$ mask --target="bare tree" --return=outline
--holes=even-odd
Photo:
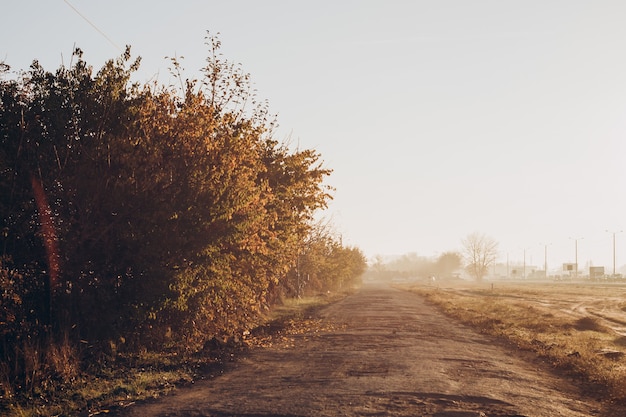
[[[471,276],[477,281],[481,281],[487,273],[488,269],[495,261],[498,250],[498,243],[492,238],[477,232],[470,234],[462,240],[463,254],[467,263],[466,269]]]

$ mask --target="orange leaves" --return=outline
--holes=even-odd
[[[21,201],[10,202],[6,207],[28,207],[12,217],[20,219],[19,253],[21,265],[50,265],[51,274],[64,274],[66,304],[72,307],[67,320],[81,323],[81,337],[93,339],[128,333],[140,338],[137,329],[169,328],[189,339],[244,330],[282,292],[296,284],[287,275],[302,254],[302,273],[324,286],[331,277],[345,282],[350,274],[341,262],[355,263],[327,240],[312,244],[314,211],[326,207],[332,189],[323,183],[330,174],[315,150],[292,149],[270,138],[275,122],[265,103],[257,99],[249,74],[220,55],[220,40],[208,36],[209,55],[201,80],[185,79],[177,58],[172,60],[174,76],[179,78],[173,85],[129,85],[130,75],[138,63],[131,63],[129,50],[120,59],[108,61],[95,77],[84,61],[50,74],[35,66],[28,80],[0,86],[17,104],[7,124],[14,130],[4,135],[12,140],[5,167],[26,167]],[[47,241],[58,240],[58,248],[47,245],[48,253],[61,253],[62,271],[47,257],[31,225],[37,217],[27,173],[36,172],[47,192],[49,210],[38,193],[39,213],[54,210],[58,230],[45,230]],[[0,195],[14,195],[15,184],[0,179]],[[37,241],[38,253],[27,245]],[[46,217],[39,222],[48,226]]]

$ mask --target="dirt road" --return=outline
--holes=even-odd
[[[322,310],[320,314],[325,328],[335,329],[294,335],[279,346],[254,350],[231,365],[222,376],[198,383],[193,387],[151,403],[129,407],[123,416],[216,416],[446,416],[451,417],[490,416],[598,416],[600,406],[592,400],[583,398],[577,388],[551,374],[541,366],[518,358],[515,352],[496,346],[490,339],[451,321],[414,294],[384,286],[367,284],[353,295]]]

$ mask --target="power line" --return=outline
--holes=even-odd
[[[83,19],[97,31],[109,42],[117,49],[121,51],[122,49],[114,42],[101,30],[85,16],[72,5],[68,0],[64,0],[65,3],[70,7]]]

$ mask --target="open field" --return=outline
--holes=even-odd
[[[419,284],[402,284],[403,287],[424,296],[450,316],[487,334],[499,337],[524,351],[532,352],[549,364],[558,372],[574,380],[590,393],[612,402],[625,403],[626,396],[626,285],[614,283],[595,283],[513,282],[497,281],[478,284],[458,281],[435,285]]]

